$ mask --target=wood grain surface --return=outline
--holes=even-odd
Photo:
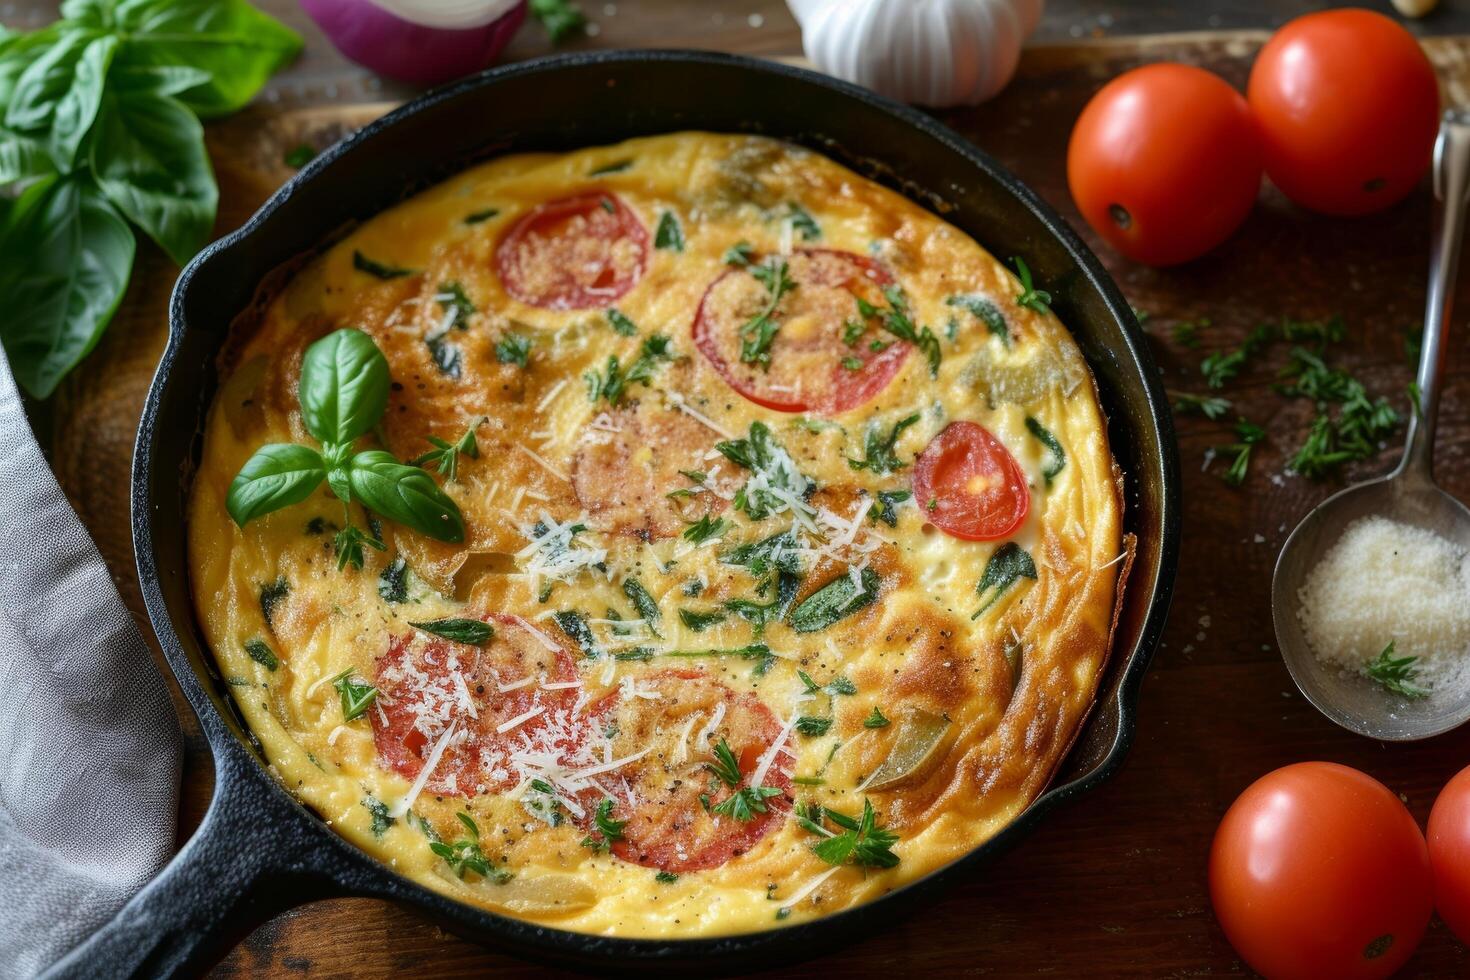
[[[772,975],[1229,976],[1245,973],[1210,912],[1204,865],[1211,834],[1228,803],[1256,776],[1293,760],[1326,759],[1364,768],[1398,792],[1422,821],[1442,783],[1470,759],[1470,730],[1411,745],[1380,744],[1336,729],[1297,694],[1275,650],[1268,603],[1271,568],[1284,537],[1305,512],[1339,486],[1283,475],[1285,460],[1305,435],[1310,407],[1283,399],[1271,389],[1280,351],[1227,390],[1240,413],[1269,428],[1244,487],[1232,489],[1202,466],[1209,447],[1231,440],[1224,426],[1193,417],[1179,419],[1186,507],[1182,560],[1166,642],[1144,684],[1136,743],[1121,775],[1057,815],[997,864],[953,888],[942,900],[858,945]],[[1383,215],[1350,221],[1308,216],[1269,189],[1241,232],[1214,255],[1178,270],[1150,271],[1098,250],[1134,305],[1147,312],[1156,355],[1171,390],[1203,391],[1197,364],[1207,352],[1236,344],[1261,321],[1342,313],[1351,332],[1340,356],[1376,394],[1398,398],[1411,378],[1402,337],[1421,318],[1428,247],[1429,193],[1425,187]],[[126,479],[139,407],[164,335],[165,300],[176,271],[154,250],[144,247],[127,300],[103,343],[35,418],[65,490],[95,535],[130,608],[142,620],[129,543]],[[1016,82],[994,103],[943,117],[1024,179],[1081,229],[1065,188],[1064,155],[1070,125],[1088,96],[1107,78],[1140,62],[1169,59],[1200,63],[1241,84],[1261,35],[1216,33],[1097,41],[1027,50]],[[540,976],[546,970],[455,939],[413,913],[370,900],[338,900],[301,907],[261,928],[216,969],[220,976]],[[219,232],[235,227],[289,174],[282,155],[302,142],[321,147],[383,109],[359,103],[396,94],[310,49],[303,64],[258,107],[208,129],[222,193]],[[648,9],[637,37],[774,54],[794,53],[796,38],[779,4],[690,4],[698,9],[760,8],[773,30],[731,29],[729,44],[712,44],[687,13],[675,17],[667,3],[622,3],[599,40],[630,44],[634,11]],[[1438,473],[1446,489],[1470,497],[1470,332],[1460,327],[1451,347],[1439,434]],[[1470,955],[1436,920],[1406,975],[1435,977],[1470,973]],[[1453,101],[1470,104],[1470,38],[1439,38],[1426,42]],[[181,835],[196,822],[210,792],[209,760],[197,739],[190,739],[183,789]],[[1209,317],[1198,351],[1169,340],[1174,322]],[[1384,472],[1397,459],[1396,444],[1345,475],[1354,480]],[[515,54],[533,54],[539,40],[522,32]],[[1469,275],[1459,291],[1460,310],[1470,312]]]

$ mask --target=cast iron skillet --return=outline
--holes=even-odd
[[[1143,335],[1124,299],[1094,256],[1051,208],[990,158],[929,117],[834,80],[795,68],[716,54],[679,52],[616,52],[555,57],[498,69],[421,97],[330,148],[281,189],[243,228],[204,250],[184,271],[171,297],[169,340],[144,408],[133,466],[132,505],[138,571],[152,626],[215,757],[215,795],[200,827],[178,856],[105,927],[54,968],[57,975],[155,975],[201,971],[264,919],[290,906],[329,896],[374,895],[413,907],[438,924],[492,947],[564,965],[630,969],[698,966],[726,971],[807,958],[838,942],[866,936],[951,878],[971,872],[1018,839],[1059,804],[1092,788],[1116,770],[1132,738],[1136,695],[1165,620],[1176,564],[1179,516],[1177,456],[1168,408]],[[998,256],[1023,255],[1054,298],[1053,307],[1075,334],[1098,380],[1116,457],[1126,476],[1126,526],[1140,542],[1098,703],[1052,787],[1004,830],[965,858],[870,904],[806,924],[725,938],[659,941],[593,937],[526,923],[461,904],[400,877],[335,834],[267,772],[258,747],[238,720],[195,622],[189,590],[183,515],[206,412],[218,383],[215,360],[231,324],[269,272],[313,249],[335,232],[481,159],[511,151],[571,149],[687,128],[763,133],[805,144],[902,191],[964,230]]]

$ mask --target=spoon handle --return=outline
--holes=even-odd
[[[1470,194],[1470,111],[1455,109],[1445,112],[1434,151],[1433,176],[1436,198],[1424,329],[1418,374],[1419,410],[1410,414],[1405,453],[1396,473],[1408,471],[1432,481],[1432,456],[1441,382],[1444,351],[1448,333],[1463,236],[1467,198]]]

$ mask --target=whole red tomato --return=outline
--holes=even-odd
[[[1304,15],[1280,28],[1260,51],[1249,78],[1248,99],[1260,130],[1267,174],[1290,199],[1304,207],[1334,215],[1363,214],[1384,208],[1407,195],[1430,165],[1438,124],[1440,101],[1435,71],[1413,36],[1388,17],[1362,9],[1342,9]]]
[[[1224,241],[1243,221],[1257,198],[1262,166],[1257,136],[1246,100],[1221,79],[1201,68],[1162,62],[1126,72],[1105,85],[1084,108],[1071,134],[1067,160],[1069,188],[1079,209],[1091,227],[1113,247],[1130,258],[1153,265],[1172,265],[1195,258]]]
[[[1287,766],[1263,776],[1244,791],[1227,812],[1216,833],[1210,857],[1210,890],[1215,913],[1230,941],[1246,962],[1270,980],[1333,978],[1355,980],[1387,977],[1403,965],[1419,944],[1432,913],[1431,871],[1425,840],[1411,814],[1392,792],[1365,773],[1333,763],[1309,762]]]
[[[1427,839],[1432,870],[1435,905],[1440,917],[1462,941],[1470,941],[1470,768],[1465,768],[1449,781],[1438,796],[1429,817]]]

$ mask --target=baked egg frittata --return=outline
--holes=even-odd
[[[1089,368],[1040,289],[927,210],[815,153],[766,138],[682,132],[569,153],[508,156],[473,168],[372,218],[306,264],[233,331],[207,427],[188,517],[192,586],[201,625],[240,712],[281,782],[352,842],[404,875],[468,903],[563,929],[628,937],[696,937],[750,931],[825,915],[873,899],[964,855],[1005,826],[1044,789],[1094,701],[1126,564],[1118,479]]]

